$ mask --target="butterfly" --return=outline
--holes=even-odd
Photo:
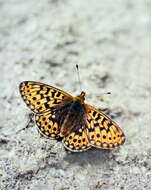
[[[80,95],[74,97],[67,93],[59,89],[49,85],[38,82],[29,81],[25,81],[20,84],[19,89],[21,95],[24,101],[30,109],[35,115],[35,121],[37,126],[39,130],[42,135],[48,138],[52,138],[59,139],[61,138],[65,148],[73,152],[80,152],[85,151],[93,147],[103,149],[112,149],[119,146],[125,142],[125,136],[123,132],[119,126],[107,116],[92,106],[85,103],[85,92],[82,91]]]

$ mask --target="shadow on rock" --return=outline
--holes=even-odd
[[[67,153],[65,157],[64,156],[64,161],[65,161],[73,165],[76,164],[83,166],[88,165],[96,165],[94,166],[99,165],[100,167],[101,163],[108,165],[109,160],[111,160],[111,151],[107,150],[103,150],[93,149],[91,150],[86,151],[88,152],[74,153]]]

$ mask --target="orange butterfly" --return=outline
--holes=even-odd
[[[79,96],[74,97],[67,93],[61,90],[51,86],[42,83],[30,81],[25,81],[20,84],[19,89],[22,97],[25,102],[29,108],[33,111],[35,116],[35,120],[41,134],[47,137],[59,138],[63,138],[63,143],[65,148],[73,152],[80,152],[85,151],[93,147],[104,149],[112,149],[124,143],[125,139],[125,135],[118,125],[104,114],[95,108],[90,105],[84,103],[85,97],[85,92],[81,92]]]

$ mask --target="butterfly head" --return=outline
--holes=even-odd
[[[85,100],[85,96],[86,94],[83,90],[80,95],[79,94],[80,99],[84,101]]]
[[[82,91],[81,94],[75,97],[74,96],[74,100],[80,102],[82,104],[84,104],[85,96],[85,92]]]

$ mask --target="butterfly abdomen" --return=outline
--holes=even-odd
[[[65,136],[70,133],[71,130],[74,129],[78,128],[78,121],[76,120],[79,120],[80,121],[82,117],[83,119],[84,110],[84,106],[78,101],[80,100],[74,100],[74,98],[70,105],[70,107],[66,116],[61,126],[60,135],[61,137]]]

